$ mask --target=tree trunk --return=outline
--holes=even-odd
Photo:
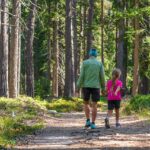
[[[1,4],[2,13],[1,11],[0,13],[1,13],[0,17],[1,21],[0,22],[1,26],[0,27],[1,27],[0,32],[0,96],[4,96],[7,97],[9,96],[8,89],[8,14],[5,12],[8,12],[8,1],[6,0],[2,0],[0,4]]]
[[[104,23],[103,19],[104,15],[104,9],[103,11],[104,7],[104,0],[101,0],[101,58],[103,65],[104,63],[104,30],[103,32],[104,27]]]
[[[87,33],[86,29],[87,23],[87,14],[86,13],[87,9],[86,4],[83,9],[83,45],[84,55],[84,59],[86,59],[87,53],[87,48],[86,41]]]
[[[35,22],[36,8],[37,0],[32,0],[31,7],[30,5],[30,10],[27,22],[26,40],[25,59],[25,65],[26,81],[26,94],[29,96],[34,97],[34,72],[33,51],[33,46],[34,34]]]
[[[17,77],[18,75],[17,79],[19,80],[17,82],[18,86],[17,84],[18,96],[20,93],[20,87],[21,73],[21,26],[19,26],[18,37],[18,65],[17,70],[18,68],[18,72],[17,75],[18,73]],[[21,18],[21,3],[19,3],[19,18]]]
[[[93,39],[92,34],[92,24],[93,20],[94,6],[94,0],[89,0],[89,6],[88,21],[88,25],[87,40],[87,59],[88,57],[88,53],[89,51],[92,47],[92,43]]]
[[[134,46],[134,59],[133,57],[134,61],[133,76],[133,82],[132,91],[132,95],[134,96],[138,94],[139,80],[139,41],[140,43],[139,34],[137,32],[139,29],[139,21],[138,17],[135,17],[134,23],[134,27],[136,31],[135,35]],[[139,0],[135,0],[135,8],[139,8]]]
[[[150,17],[147,15],[143,15],[143,19],[144,17],[143,21],[144,23],[143,27],[141,23],[141,27],[146,29],[147,30],[143,33],[142,38],[143,39],[142,42],[142,50],[140,54],[141,58],[140,56],[140,76],[141,80],[140,87],[140,93],[143,94],[149,94],[150,90],[150,83],[149,79],[146,74],[146,72],[150,71],[149,70],[149,66],[150,62],[149,57],[149,53],[150,45],[146,39],[147,36],[150,36],[150,33],[145,32],[148,31],[150,31],[150,26],[149,21],[150,23]],[[150,2],[147,1],[149,0],[145,0],[145,2],[143,4],[143,9],[145,6],[149,6]]]
[[[54,58],[53,70],[53,74],[52,89],[52,94],[54,97],[58,97],[58,70],[59,60],[58,56],[59,58],[59,54],[58,39],[58,21],[55,20],[53,23],[53,57],[54,55],[53,59]]]
[[[13,0],[13,10],[12,14],[13,13],[11,25],[12,23],[13,27],[12,25],[11,35],[10,48],[10,52],[9,69],[9,97],[14,98],[16,98],[18,95],[18,83],[17,85],[18,77],[18,43],[19,39],[18,35],[19,31],[19,8],[20,10],[19,5],[20,1],[18,0]]]
[[[72,0],[73,14],[72,13],[73,20],[72,18],[73,33],[73,43],[74,57],[74,79],[75,77],[74,82],[76,83],[77,81],[78,67],[78,61],[79,55],[78,57],[79,51],[78,47],[77,34],[77,21],[76,23],[77,19],[76,14],[77,16],[76,11],[76,6],[77,0]],[[76,84],[75,85],[76,88]]]
[[[52,77],[51,72],[51,58],[52,60],[51,51],[51,28],[50,30],[51,22],[51,17],[50,19],[51,11],[51,3],[49,0],[48,9],[48,15],[49,13],[48,20],[48,75],[49,87],[50,91],[49,89],[50,94],[49,92],[50,96],[51,94],[51,89],[52,91],[51,85],[51,81]]]
[[[63,30],[63,26],[62,26],[63,24],[61,20],[59,20],[58,26],[59,30],[58,35],[59,52],[59,65],[58,76],[59,74],[58,79],[58,84],[59,82],[58,87],[58,92],[59,90],[58,94],[59,92],[58,96],[61,97],[63,96],[64,86],[64,76],[65,78],[64,68],[65,64],[64,63],[64,51],[63,40],[64,34]]]
[[[72,69],[71,63],[72,65],[71,61],[72,62],[71,41],[71,21],[70,10],[71,0],[66,0],[66,18],[65,33],[65,43],[66,47],[65,58],[65,81],[64,96],[66,97],[70,97],[72,96],[71,91],[72,93],[71,88],[71,73],[72,75],[71,67]]]
[[[125,20],[126,19],[122,18],[119,20],[118,27],[117,42],[117,61],[116,65],[118,69],[119,68],[120,69],[122,73],[120,79],[122,80],[124,88],[125,86],[126,88],[126,72],[127,68],[126,70],[127,65],[126,62],[127,64],[126,57],[127,59],[126,55],[125,42],[124,36],[125,38]],[[122,0],[117,0],[117,5],[118,11],[123,12],[124,10],[124,1]]]

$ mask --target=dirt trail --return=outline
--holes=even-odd
[[[32,149],[36,150],[41,149],[41,150],[45,149],[50,150],[66,150],[70,149],[75,150],[127,150],[136,150],[140,149],[145,150],[150,150],[150,122],[147,120],[140,120],[134,116],[122,117],[121,120],[122,128],[116,129],[114,125],[115,121],[115,117],[112,117],[111,121],[111,129],[104,129],[104,118],[105,114],[101,112],[102,113],[98,113],[97,121],[96,123],[98,128],[93,130],[90,129],[86,130],[83,129],[84,122],[85,120],[84,113],[64,113],[61,118],[50,117],[46,117],[45,119],[47,127],[34,136],[29,136],[29,140],[28,140],[27,144],[18,146],[14,149]]]

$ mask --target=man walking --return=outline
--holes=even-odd
[[[97,55],[97,50],[95,49],[91,49],[89,52],[89,59],[83,61],[81,68],[80,75],[78,80],[77,85],[80,89],[81,87],[83,91],[84,107],[85,115],[87,120],[86,121],[85,127],[91,127],[91,129],[95,129],[96,127],[95,122],[97,114],[97,102],[99,101],[100,97],[100,87],[103,93],[104,92],[105,86],[105,80],[104,69],[102,63],[100,62],[96,59]],[[90,108],[89,101],[91,96],[92,98],[92,119],[90,122]]]

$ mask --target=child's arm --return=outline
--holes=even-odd
[[[115,97],[120,90],[122,88],[119,86],[118,86],[115,92]]]

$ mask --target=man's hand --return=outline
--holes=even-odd
[[[106,90],[102,90],[102,92],[101,90],[102,96],[107,96],[107,94]]]

